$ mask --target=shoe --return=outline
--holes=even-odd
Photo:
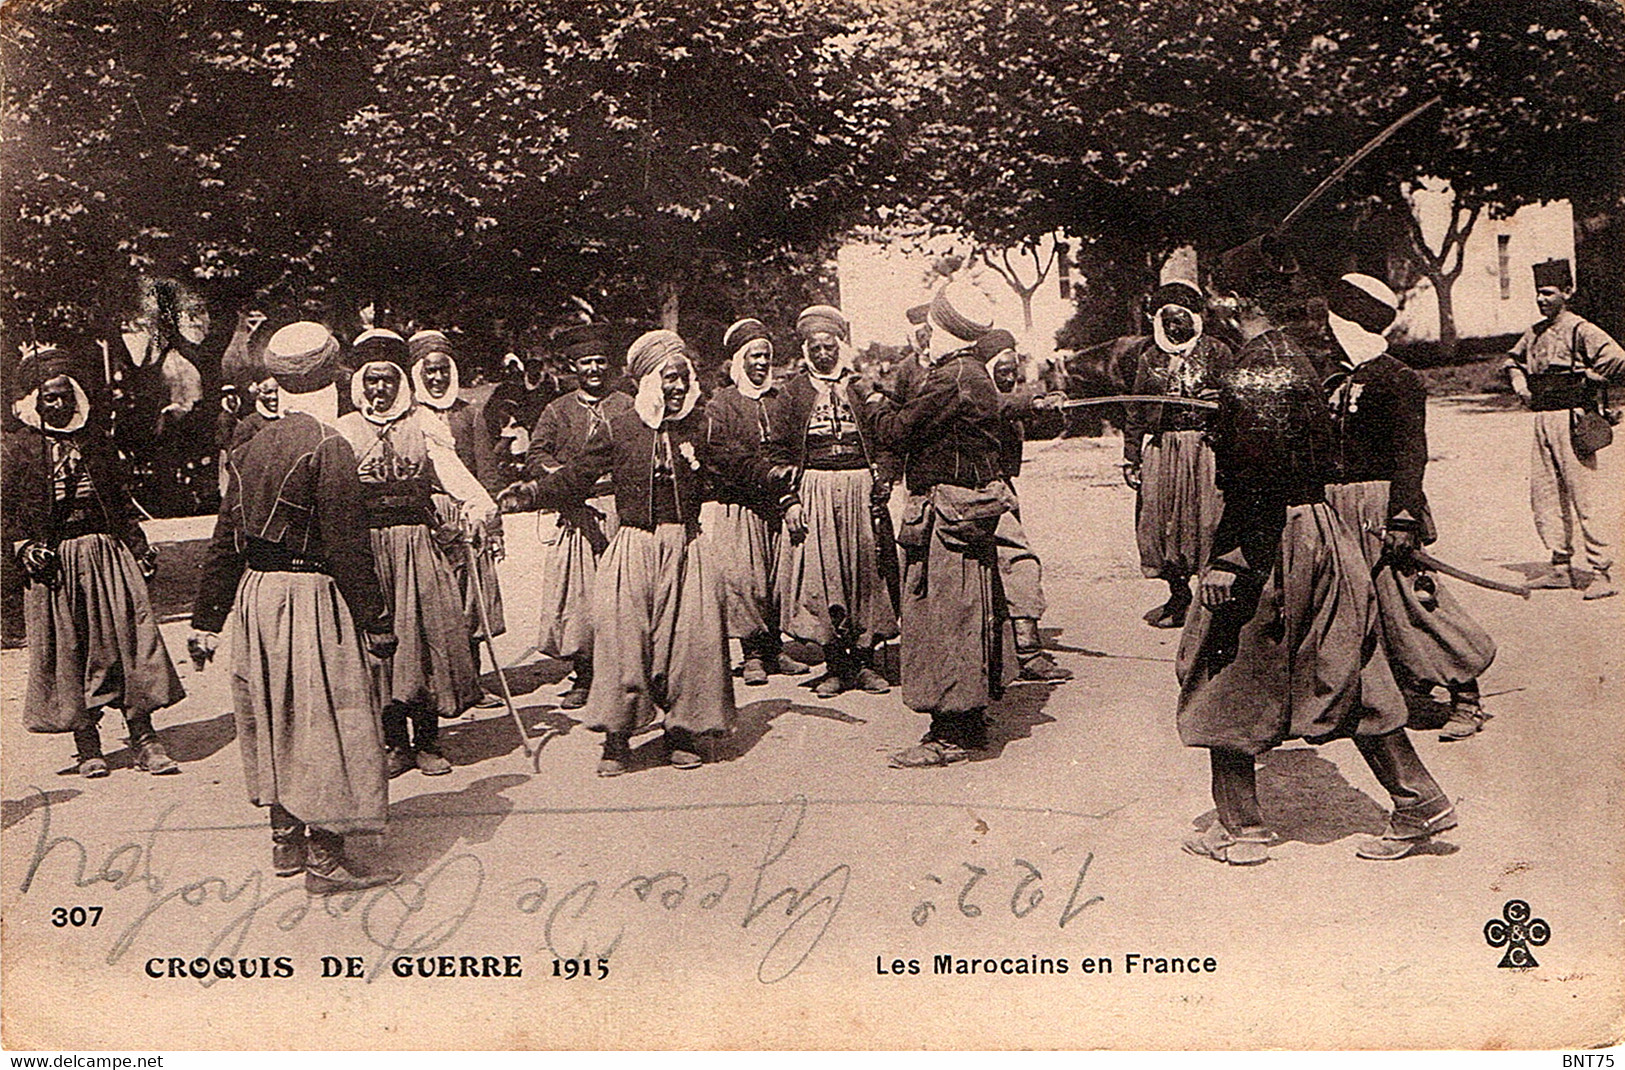
[[[1466,739],[1480,732],[1488,718],[1482,709],[1479,699],[1476,695],[1453,695],[1449,719],[1443,727],[1438,738],[1439,742],[1452,742]]]
[[[1554,563],[1548,572],[1531,579],[1525,586],[1533,590],[1552,589],[1571,589],[1574,585],[1574,575],[1571,565]]]
[[[887,759],[890,768],[927,768],[945,766],[969,760],[972,751],[957,743],[939,740],[926,740],[919,744],[893,754]]]
[[[1058,682],[1074,679],[1074,673],[1070,670],[1059,666],[1047,652],[1040,652],[1022,659],[1019,679],[1034,681]]]
[[[416,762],[411,752],[405,748],[395,747],[388,747],[386,751],[386,775],[388,779],[393,779],[416,767]]]
[[[452,770],[451,763],[443,755],[433,751],[425,750],[417,750],[415,758],[416,767],[426,776],[448,775]]]
[[[478,701],[474,703],[474,708],[479,709],[493,709],[500,708],[504,705],[504,701],[502,697],[489,691],[483,691]]]
[[[1187,853],[1232,865],[1257,865],[1269,860],[1268,848],[1273,839],[1272,834],[1266,829],[1245,829],[1234,835],[1217,820],[1201,835],[1184,839],[1182,849]]]
[[[79,760],[77,768],[78,774],[87,779],[96,779],[108,777],[111,771],[104,757],[97,756]]]
[[[623,734],[606,734],[601,757],[597,767],[597,776],[602,777],[613,777],[621,775],[628,771],[630,758],[629,737]]]
[[[1370,860],[1400,860],[1416,852],[1431,841],[1435,834],[1457,827],[1458,823],[1454,807],[1442,796],[1430,804],[1396,811],[1391,815],[1388,827],[1381,836],[1364,841],[1356,849],[1356,856]],[[1418,812],[1437,808],[1441,803],[1444,808],[1425,818]]]
[[[772,671],[780,675],[794,676],[807,675],[811,670],[810,666],[795,659],[781,652],[777,657],[776,662]]]
[[[848,685],[836,673],[828,673],[815,687],[814,692],[817,697],[825,699],[835,698],[844,693],[848,689]]]
[[[131,747],[134,752],[134,765],[152,775],[176,774],[180,772],[178,763],[168,754],[158,738],[154,736],[139,742],[132,742]]]
[[[401,874],[392,870],[365,871],[343,854],[343,837],[338,834],[310,828],[305,853],[305,886],[308,894],[318,896],[357,891],[393,884],[400,879]]]
[[[586,705],[589,694],[589,688],[581,686],[573,686],[564,693],[560,700],[560,709],[579,709]]]
[[[289,839],[280,839],[277,832],[273,831],[272,864],[274,874],[279,877],[292,877],[306,870],[306,852],[305,831],[302,826],[290,832]]]
[[[871,694],[886,694],[890,692],[892,686],[880,673],[866,666],[859,669],[851,684],[855,688]]]
[[[1587,586],[1583,595],[1583,600],[1596,600],[1616,595],[1618,591],[1611,581],[1608,570],[1604,569],[1595,569],[1591,583]]]
[[[1164,629],[1178,629],[1183,628],[1186,622],[1187,607],[1164,607],[1165,611],[1156,619],[1148,622],[1154,627]]]
[[[756,686],[765,685],[768,681],[768,673],[762,658],[752,657],[745,659],[742,670],[742,678],[744,683],[749,686]]]
[[[703,763],[703,757],[697,751],[697,744],[693,736],[688,732],[668,729],[665,734],[666,743],[669,750],[669,762],[673,767],[686,770],[700,767]]]

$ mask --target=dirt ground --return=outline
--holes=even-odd
[[[1458,804],[1462,824],[1424,855],[1389,864],[1356,859],[1356,839],[1382,829],[1387,800],[1350,743],[1285,747],[1262,760],[1262,802],[1285,841],[1261,868],[1230,868],[1180,853],[1180,838],[1211,818],[1206,754],[1180,746],[1174,727],[1176,634],[1141,623],[1162,587],[1140,577],[1132,536],[1133,498],[1118,476],[1118,438],[1033,443],[1020,484],[1028,530],[1045,566],[1049,634],[1075,682],[1012,688],[984,759],[938,771],[890,771],[886,754],[917,739],[924,723],[892,694],[821,701],[790,678],[738,690],[739,726],[704,768],[686,773],[658,763],[650,736],[633,775],[596,779],[597,738],[557,707],[562,668],[530,655],[537,519],[512,517],[502,578],[510,631],[496,644],[539,760],[528,762],[505,710],[444,724],[451,776],[392,781],[389,833],[357,853],[408,873],[400,887],[321,901],[270,875],[266,817],[246,801],[223,667],[180,669],[190,696],[157,720],[182,774],[156,779],[121,765],[99,782],[68,774],[71,741],[21,730],[26,650],[0,654],[4,1036],[9,1048],[684,1046],[909,1047],[1579,1047],[1619,1040],[1625,1005],[1625,717],[1619,691],[1622,598],[1583,604],[1578,591],[1538,592],[1528,600],[1450,584],[1498,640],[1501,652],[1481,683],[1494,719],[1478,738],[1446,745],[1418,732],[1417,749]],[[1467,397],[1432,401],[1429,491],[1442,533],[1435,555],[1476,573],[1514,579],[1546,560],[1527,506],[1530,417]],[[1533,969],[1501,969],[1484,927],[1516,898],[1550,926]],[[1604,454],[1613,532],[1619,532],[1623,448]],[[168,976],[196,959],[231,959],[233,977]],[[173,656],[184,661],[185,619],[163,626]],[[399,977],[400,959],[411,969],[508,976]],[[201,536],[206,522],[171,523],[161,537]]]

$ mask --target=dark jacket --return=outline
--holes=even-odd
[[[1034,414],[1034,401],[1045,392],[1041,383],[1018,383],[1011,391],[999,393],[1000,413],[1003,418],[1000,429],[999,458],[1001,473],[1007,480],[1019,476],[1022,467],[1025,438],[1026,419]]]
[[[494,443],[485,424],[481,408],[460,397],[444,413],[454,441],[455,450],[467,469],[494,496],[504,487],[505,483],[498,466]]]
[[[929,370],[910,399],[900,406],[888,399],[879,400],[874,426],[878,443],[902,456],[906,485],[911,493],[924,494],[937,484],[979,488],[1000,478],[1001,413],[1000,397],[984,364],[969,350],[961,350]]]
[[[779,425],[786,417],[780,388],[776,383],[758,399],[747,398],[733,385],[724,386],[709,397],[705,408],[707,454],[713,466],[712,493],[716,501],[748,507],[770,522],[778,521],[780,514],[779,496],[774,483],[751,479],[741,482],[725,477],[728,472],[750,473],[764,457]]]
[[[555,472],[536,476],[536,504],[565,511],[590,497],[602,475],[611,474],[619,524],[653,532],[662,519],[663,505],[656,500],[658,494],[676,502],[674,522],[695,525],[713,477],[741,481],[772,479],[766,461],[713,455],[706,444],[706,414],[701,407],[680,421],[664,423],[659,431],[650,428],[630,409],[609,418],[609,434],[594,434],[583,449]],[[655,462],[658,439],[663,435],[669,440],[672,463],[671,486],[655,484]]]
[[[4,432],[3,449],[4,523],[6,539],[11,542],[39,541],[54,545],[63,539],[61,507],[55,503],[52,483],[50,435],[32,428],[22,427]],[[138,512],[127,490],[127,472],[107,435],[92,426],[63,438],[78,446],[101,514],[104,532],[122,541],[138,557],[147,551],[147,541],[138,521]]]
[[[633,412],[632,398],[619,391],[612,391],[594,405],[588,406],[579,391],[573,391],[550,402],[533,423],[526,460],[526,478],[534,480],[561,467],[586,450],[590,439],[596,433],[603,433],[608,423],[618,416]],[[604,478],[587,498],[607,495],[611,490],[609,478]]]
[[[1423,532],[1431,542],[1433,531],[1423,484],[1428,455],[1426,428],[1426,392],[1420,376],[1392,355],[1387,353],[1328,379],[1335,434],[1330,482],[1343,483],[1389,481],[1388,523],[1391,528]]]
[[[809,374],[804,372],[790,378],[778,388],[778,411],[774,420],[773,435],[767,447],[767,455],[774,464],[794,466],[797,476],[806,469],[808,460],[808,431],[818,392]],[[886,468],[885,451],[877,442],[873,423],[874,407],[865,404],[857,389],[857,376],[849,375],[833,388],[842,390],[856,417],[858,436],[865,461],[879,483]]]
[[[1224,508],[1214,537],[1212,565],[1230,570],[1267,572],[1274,562],[1288,506],[1324,502],[1324,487],[1331,473],[1333,431],[1331,418],[1309,351],[1284,330],[1271,330],[1252,339],[1237,353],[1232,369],[1219,380],[1220,404],[1211,428],[1218,486],[1224,494]]]
[[[374,568],[369,531],[363,518],[364,502],[354,451],[342,433],[305,413],[289,412],[232,451],[228,460],[230,480],[203,568],[194,609],[193,626],[201,631],[219,632],[232,607],[238,582],[251,557],[293,556],[332,576],[358,627],[371,633],[389,632],[391,623]]]
[[[1160,349],[1153,338],[1147,338],[1139,344],[1134,355],[1136,370],[1130,393],[1141,395],[1185,396],[1208,399],[1217,398],[1219,380],[1233,360],[1232,349],[1221,341],[1204,334],[1184,360],[1189,371],[1177,378],[1169,371],[1170,355]],[[1211,422],[1211,411],[1192,406],[1143,403],[1128,405],[1124,430],[1124,460],[1136,464],[1141,460],[1143,436],[1174,430],[1207,430]]]

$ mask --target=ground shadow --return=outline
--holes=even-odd
[[[500,825],[513,810],[515,804],[501,794],[530,781],[530,775],[503,774],[474,781],[460,791],[428,793],[405,798],[390,805],[388,811],[389,829],[383,862],[410,877],[429,869],[460,843],[471,846],[489,842]]]
[[[1106,659],[1152,661],[1173,664],[1177,659],[1171,656],[1135,655],[1114,653],[1052,642],[1045,644],[1045,649],[1055,652],[1076,654],[1085,657]]]
[[[505,709],[495,715],[473,720],[443,720],[439,728],[443,754],[455,766],[469,766],[513,753],[521,748],[517,726]],[[519,708],[517,712],[524,725],[530,746],[538,752],[554,739],[567,734],[580,723],[552,706],[533,705]]]
[[[1042,711],[1058,684],[1032,682],[1011,686],[1006,690],[1005,697],[993,707],[987,734],[987,747],[983,751],[973,754],[971,761],[985,761],[999,758],[1009,743],[1031,737],[1034,726],[1056,722],[1054,718]]]
[[[1553,565],[1548,561],[1501,564],[1500,568],[1519,573],[1528,581],[1543,576],[1552,571]],[[1576,566],[1573,570],[1573,579],[1574,589],[1582,590],[1590,584],[1594,578],[1592,574]]]
[[[1354,834],[1380,834],[1387,825],[1387,809],[1348,783],[1336,766],[1312,748],[1277,749],[1260,757],[1258,772],[1259,799],[1267,822],[1282,839],[1314,844],[1328,844]],[[1349,742],[1349,754],[1356,753]]]
[[[50,791],[34,790],[21,799],[12,799],[0,800],[0,829],[8,829],[24,820],[32,813],[46,806],[56,806],[69,801],[83,794],[79,789],[59,789]]]
[[[174,760],[183,765],[200,761],[212,756],[235,740],[235,717],[230,711],[209,719],[169,726],[156,731],[166,751]],[[135,767],[135,755],[128,745],[106,751],[105,757],[111,769],[131,769]],[[103,720],[104,747],[109,733],[109,720]]]
[[[528,695],[541,688],[562,682],[571,672],[570,662],[544,657],[521,666],[502,669],[510,693],[515,697]],[[501,685],[493,671],[487,671],[480,678],[482,684],[489,693],[501,695]],[[489,659],[482,650],[481,665],[489,665]]]
[[[733,761],[743,756],[753,749],[770,730],[772,721],[785,714],[794,714],[831,720],[850,725],[862,725],[868,722],[834,706],[798,704],[788,699],[768,699],[743,705],[738,709],[733,730],[728,737],[717,741],[712,747],[711,760],[719,763]]]

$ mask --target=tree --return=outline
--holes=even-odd
[[[1424,232],[1421,216],[1414,200],[1416,192],[1425,186],[1406,186],[1407,199],[1411,202],[1403,214],[1409,246],[1418,269],[1432,284],[1437,300],[1440,354],[1448,359],[1456,353],[1458,341],[1451,295],[1453,286],[1462,271],[1466,243],[1484,207],[1482,203],[1467,205],[1459,204],[1451,193],[1447,222],[1435,249]],[[1433,183],[1438,192],[1450,194],[1448,184]]]
[[[1061,245],[1051,233],[1039,239],[1024,241],[1019,248],[1017,259],[1024,256],[1031,262],[1032,278],[1029,283],[1011,257],[1012,250],[1007,247],[994,250],[984,244],[977,252],[983,264],[998,274],[1021,301],[1024,331],[1031,332],[1033,327],[1032,298],[1056,264]],[[1040,252],[1047,246],[1047,253]]]

